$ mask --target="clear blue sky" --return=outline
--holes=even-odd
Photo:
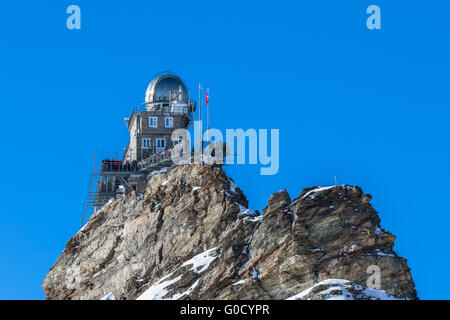
[[[259,176],[259,166],[229,166],[225,169],[248,196],[252,208],[261,210],[272,193],[286,187],[293,199],[306,187],[331,185],[336,174],[340,183],[358,185],[374,197],[372,203],[380,215],[383,227],[397,235],[396,248],[408,260],[420,298],[450,298],[448,239],[450,220],[448,197],[450,182],[449,164],[450,6],[448,1],[253,1],[10,1],[2,3],[0,10],[0,103],[3,120],[1,127],[3,171],[3,195],[0,225],[0,299],[40,299],[45,296],[40,288],[42,280],[78,227],[95,149],[99,158],[120,154],[127,141],[127,131],[123,121],[134,106],[143,102],[147,85],[156,72],[172,69],[182,75],[194,96],[199,82],[210,89],[213,127],[221,128],[280,128],[280,172],[274,176]],[[71,4],[80,5],[82,12],[82,30],[70,32],[66,27],[66,7]],[[377,3],[382,9],[382,30],[371,31],[366,28],[366,7]]]

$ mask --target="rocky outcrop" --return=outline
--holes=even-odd
[[[305,189],[293,202],[285,189],[271,196],[261,215],[257,212],[247,209],[248,203],[244,195],[219,166],[189,164],[171,168],[168,172],[154,175],[148,179],[146,191],[141,197],[129,194],[108,204],[92,216],[87,225],[72,238],[46,277],[42,286],[48,299],[306,299],[416,299],[416,293],[406,260],[397,256],[393,249],[395,237],[381,228],[377,213],[370,204],[370,195],[364,194],[359,187],[345,186]],[[379,288],[368,288],[371,276],[379,271]]]

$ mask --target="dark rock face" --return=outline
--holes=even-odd
[[[416,299],[416,293],[406,260],[397,256],[393,249],[395,237],[380,228],[378,215],[370,204],[371,195],[365,195],[359,187],[343,186],[305,189],[293,202],[285,189],[271,195],[262,216],[247,208],[248,203],[242,192],[225,174],[221,168],[207,165],[184,165],[150,177],[143,198],[130,194],[107,205],[91,217],[90,222],[68,242],[65,249],[46,277],[42,285],[48,299],[288,299]],[[373,268],[379,271],[380,288],[367,288]]]

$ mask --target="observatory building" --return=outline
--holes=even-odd
[[[182,137],[173,141],[172,138],[172,132],[177,129],[190,127],[193,117],[194,105],[191,101],[189,92],[186,86],[183,82],[180,77],[169,73],[163,73],[155,77],[150,83],[146,92],[145,102],[140,106],[134,109],[129,118],[124,119],[130,135],[129,143],[126,146],[123,157],[123,162],[141,161],[153,155],[164,151],[176,144],[179,143]]]
[[[156,76],[149,84],[144,103],[133,110],[129,118],[124,119],[130,135],[129,141],[124,150],[122,161],[106,159],[102,161],[100,171],[95,169],[91,177],[88,188],[88,195],[85,210],[81,219],[81,223],[87,220],[90,214],[94,212],[111,200],[122,196],[126,192],[132,192],[139,193],[144,192],[148,174],[173,165],[170,148],[183,141],[185,137],[180,136],[173,140],[172,133],[177,129],[186,129],[191,125],[196,105],[190,99],[189,91],[179,76],[168,73],[163,73]]]

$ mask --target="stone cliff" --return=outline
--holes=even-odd
[[[284,189],[271,196],[261,215],[249,209],[247,200],[242,192],[219,166],[191,164],[171,168],[166,172],[149,177],[145,194],[138,196],[130,194],[109,203],[91,217],[88,223],[70,240],[42,284],[47,299],[294,299],[416,299],[416,292],[406,260],[397,256],[393,249],[395,237],[381,228],[377,213],[370,204],[371,197],[355,186],[340,186],[306,189],[293,201]],[[378,287],[368,286],[368,279],[379,270]]]

